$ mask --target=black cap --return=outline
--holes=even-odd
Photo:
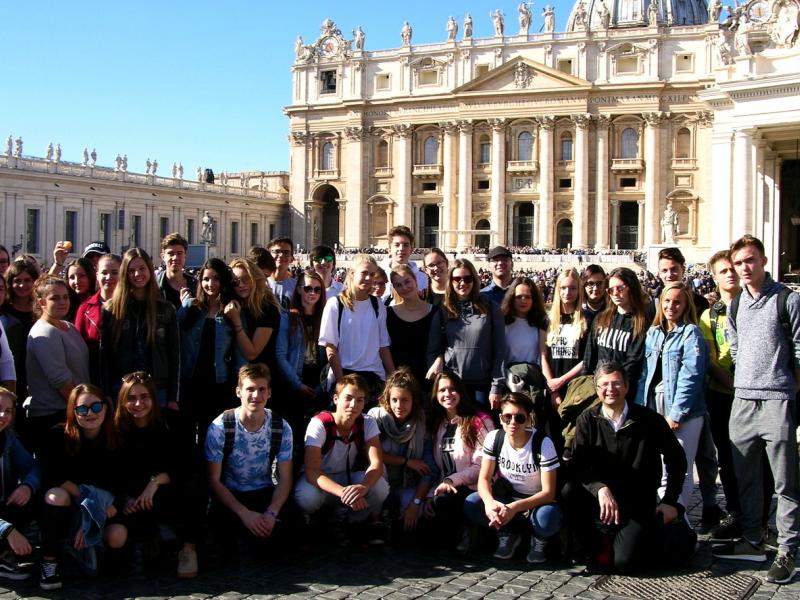
[[[85,248],[82,256],[85,258],[92,254],[107,254],[111,252],[109,248],[104,242],[96,241],[91,243]]]
[[[512,255],[508,248],[501,246],[496,246],[492,248],[488,254],[488,259],[490,260],[501,257],[506,256],[512,259]]]

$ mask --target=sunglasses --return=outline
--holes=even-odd
[[[628,287],[628,286],[624,284],[620,284],[620,285],[606,288],[610,296],[618,293],[620,294],[629,288]]]
[[[122,382],[127,384],[135,382],[138,383],[144,383],[152,381],[150,374],[144,371],[137,371],[126,375],[122,377]]]
[[[312,261],[316,263],[330,263],[334,262],[334,257],[329,255],[325,255],[327,256],[320,256],[314,257],[313,256]]]
[[[527,415],[517,413],[513,414],[500,414],[500,420],[505,424],[510,424],[513,420],[516,424],[520,425],[524,424],[527,420]]]
[[[472,275],[468,275],[466,276],[454,276],[452,277],[452,281],[457,284],[461,283],[468,284],[472,284],[474,280]]]
[[[596,288],[601,287],[604,285],[604,281],[589,281],[585,283],[585,287],[588,288]]]
[[[270,252],[273,256],[289,256],[293,255],[291,250],[279,249],[271,249]]]
[[[79,416],[87,416],[90,411],[95,414],[102,412],[105,407],[104,403],[100,401],[97,401],[89,405],[79,405],[74,408],[75,414]]]
[[[320,294],[322,290],[322,288],[318,286],[309,286],[307,285],[302,288],[305,293],[313,293]]]

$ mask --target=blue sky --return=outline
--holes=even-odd
[[[347,38],[359,23],[366,33],[366,50],[398,47],[403,20],[411,21],[415,43],[444,41],[446,20],[452,13],[461,25],[465,13],[472,13],[475,38],[493,34],[488,12],[499,7],[506,15],[506,32],[517,31],[517,2],[491,1],[314,2],[305,0],[275,3],[234,1],[110,2],[66,0],[62,2],[5,2],[0,27],[2,46],[2,94],[0,98],[0,138],[23,136],[25,155],[44,156],[48,142],[62,143],[63,160],[80,161],[84,146],[97,149],[99,164],[111,166],[117,153],[128,153],[130,170],[143,172],[146,158],[158,158],[160,174],[167,174],[173,162],[183,162],[188,177],[192,177],[198,164],[219,171],[258,170],[284,170],[288,168],[287,121],[281,109],[290,101],[294,38],[300,33],[307,44],[317,39],[323,19],[332,18]],[[572,3],[568,0],[547,0],[556,6],[557,31],[562,31]],[[534,4],[531,32],[540,30],[545,2]]]

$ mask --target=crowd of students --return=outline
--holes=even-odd
[[[157,557],[160,532],[167,525],[179,541],[177,575],[184,579],[198,575],[197,549],[209,530],[224,557],[235,556],[241,537],[268,545],[308,539],[308,528],[327,524],[360,543],[431,542],[465,553],[495,543],[494,557],[508,560],[524,542],[532,565],[559,556],[626,572],[641,566],[681,564],[693,554],[698,536],[685,515],[696,464],[704,503],[699,532],[710,533],[715,556],[762,561],[771,536],[766,523],[773,492],[778,493],[776,556],[766,579],[784,584],[792,579],[799,536],[795,400],[800,362],[800,298],[769,277],[762,243],[748,235],[708,261],[721,298],[711,306],[683,282],[686,262],[677,247],[661,250],[658,266],[663,292],[651,300],[632,269],[566,268],[559,272],[549,310],[534,280],[514,276],[512,252],[498,245],[487,254],[493,281],[482,289],[474,264],[431,248],[420,267],[409,260],[415,239],[406,226],[392,228],[388,255],[380,265],[370,253],[355,256],[344,283],[337,282],[334,249],[319,245],[296,276],[292,240],[282,237],[226,263],[210,258],[194,277],[184,271],[187,241],[172,233],[161,242],[162,272],[139,247],[118,258],[97,242],[66,265],[70,245],[58,243],[49,274],[25,255],[10,263],[0,283],[0,445],[4,447],[0,496],[0,578],[27,579],[34,542],[25,535],[34,518],[40,529],[39,581],[43,590],[62,587],[60,562],[69,554],[89,575],[101,568],[126,569],[132,544],[142,543],[145,559]],[[720,473],[728,512],[716,504],[716,477]]]

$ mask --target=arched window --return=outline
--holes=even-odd
[[[691,134],[688,128],[682,128],[677,132],[676,139],[676,145],[675,158],[691,158]]]
[[[532,160],[533,148],[533,135],[528,131],[522,131],[517,138],[518,144],[518,149],[517,157],[519,161],[528,161]]]
[[[438,141],[435,136],[431,135],[424,140],[424,149],[423,164],[431,165],[434,164],[438,164],[438,148],[439,146]]]
[[[490,163],[491,159],[491,144],[488,136],[484,135],[480,138],[479,145],[479,164],[486,164]]]
[[[381,167],[388,167],[388,142],[385,140],[380,140],[377,147],[376,166]]]
[[[561,135],[561,161],[569,161],[573,160],[573,140],[571,132],[566,132]]]
[[[627,159],[638,158],[638,133],[634,128],[628,127],[623,130],[621,134],[620,154],[620,158]]]
[[[321,171],[322,170],[326,171],[334,169],[334,145],[330,142],[325,142],[322,147]]]

